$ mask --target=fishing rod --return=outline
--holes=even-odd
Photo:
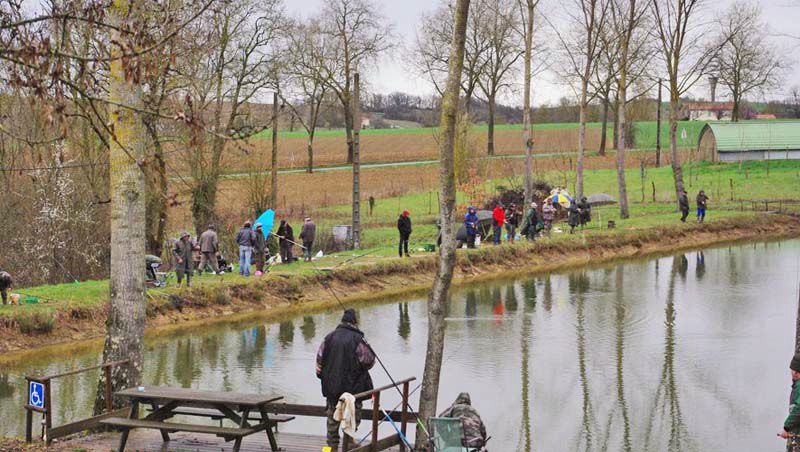
[[[376,359],[390,380],[393,386],[401,397],[403,399],[403,394],[395,380],[383,362],[370,344],[362,337],[364,343]],[[342,309],[344,310],[348,309],[327,281],[322,280],[321,283],[332,295]],[[408,404],[408,408],[417,418],[417,425],[428,435],[430,434],[422,423],[413,408]],[[321,270],[311,260],[311,264],[317,272],[321,272]],[[269,233],[281,237],[271,232]]]

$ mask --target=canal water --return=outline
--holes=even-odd
[[[623,450],[640,451],[782,450],[782,443],[776,437],[788,408],[790,381],[788,366],[793,348],[798,296],[800,240],[727,247],[561,273],[467,286],[454,292],[449,306],[440,409],[444,409],[461,391],[469,391],[488,428],[491,451]],[[325,335],[339,323],[339,309],[267,323],[257,320],[197,327],[190,331],[147,341],[144,384],[177,386],[217,390],[282,394],[291,403],[323,404],[314,370],[314,353]],[[365,334],[396,379],[422,375],[426,340],[426,307],[423,299],[358,307]],[[70,354],[30,356],[23,361],[0,365],[0,435],[23,435],[24,375],[56,372],[98,363],[98,348]],[[54,386],[55,424],[89,414],[98,376],[94,373],[65,379]],[[282,430],[324,434],[324,419],[307,419],[289,422]],[[377,364],[372,373],[376,385],[389,382]],[[382,404],[393,405],[400,397],[387,393]]]

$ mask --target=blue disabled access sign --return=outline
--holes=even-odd
[[[44,385],[41,383],[33,381],[29,381],[29,406],[40,409],[44,409],[45,405],[44,394]]]

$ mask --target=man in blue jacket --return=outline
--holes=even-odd
[[[467,248],[475,248],[475,244],[476,238],[478,231],[478,218],[474,207],[470,206],[466,215],[465,214],[464,223],[467,239]]]

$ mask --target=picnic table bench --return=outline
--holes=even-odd
[[[144,388],[130,388],[116,393],[117,396],[131,399],[131,410],[128,418],[114,417],[103,420],[102,424],[115,427],[122,430],[118,451],[124,451],[130,430],[136,428],[160,430],[163,442],[170,441],[169,433],[186,432],[217,435],[227,441],[234,441],[233,451],[238,451],[241,446],[242,438],[261,431],[265,431],[272,451],[280,450],[272,430],[279,422],[286,422],[294,418],[290,416],[269,415],[268,405],[282,399],[282,396],[268,396],[227,392],[205,391],[182,388],[148,387]],[[214,426],[166,422],[164,421],[177,415],[205,417],[220,420],[220,427]],[[139,404],[151,405],[150,412],[144,419],[139,419]],[[236,427],[222,427],[222,419],[229,419],[239,426]]]

